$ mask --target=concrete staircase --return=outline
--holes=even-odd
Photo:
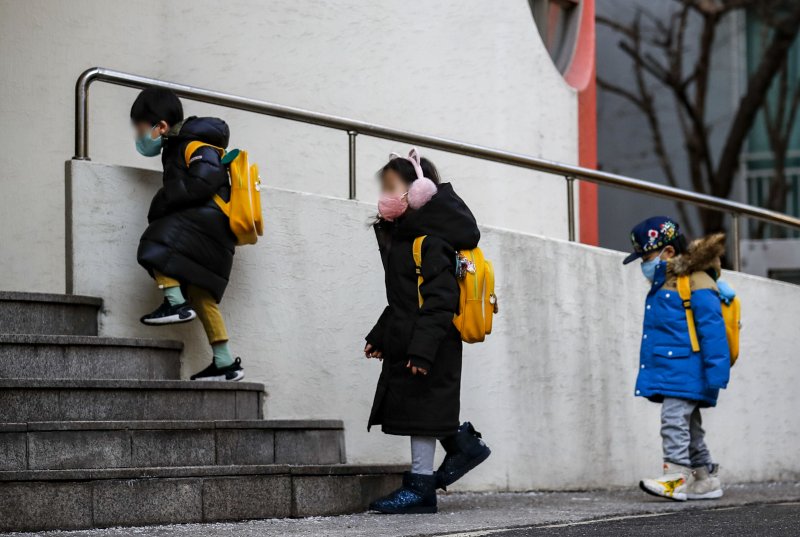
[[[401,467],[346,465],[343,423],[337,420],[262,420],[264,385],[253,383],[188,382],[179,380],[181,343],[169,341],[98,337],[97,315],[103,301],[89,297],[0,292],[0,531],[28,531],[344,514],[365,510],[368,501],[399,486]]]

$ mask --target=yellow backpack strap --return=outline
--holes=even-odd
[[[422,244],[426,236],[420,236],[415,239],[413,243],[412,252],[418,278],[418,295],[420,308],[422,306],[423,300],[420,289],[423,282],[422,269]]]
[[[484,301],[484,310],[485,330],[486,334],[491,334],[493,315],[498,312],[498,308],[497,299],[495,293],[495,281],[493,265],[490,261],[486,260],[485,263]]]
[[[184,157],[187,168],[189,167],[192,156],[199,148],[206,146],[211,147],[219,153],[221,158],[225,156],[225,149],[196,140],[188,143],[184,151]],[[214,194],[213,199],[226,216],[230,217],[230,204],[224,201],[218,194]]]
[[[690,277],[687,275],[682,275],[677,278],[677,288],[685,310],[692,349],[693,352],[699,352],[700,348],[695,325],[693,313],[691,306],[691,286]]]
[[[195,140],[188,143],[184,151],[184,156],[185,162],[187,167],[189,167],[192,156],[199,148],[206,146],[211,147],[219,152],[221,158],[225,153],[224,149],[199,141]]]

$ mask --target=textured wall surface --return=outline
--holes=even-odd
[[[458,487],[464,489],[554,489],[632,485],[645,474],[660,472],[659,406],[633,397],[645,286],[637,266],[622,267],[619,253],[532,235],[485,228],[481,245],[497,267],[501,311],[488,342],[466,348],[461,416],[474,422],[494,451],[493,456]],[[340,418],[346,421],[348,459],[355,462],[407,462],[407,439],[365,430],[380,364],[362,358],[363,339],[385,304],[379,257],[368,222],[375,209],[372,205],[269,188],[264,195],[267,234],[258,245],[239,249],[223,310],[229,322],[234,351],[243,357],[248,379],[267,383],[267,418]],[[800,368],[795,345],[800,296],[799,287],[733,273],[728,277],[744,301],[742,353],[729,389],[721,394],[719,407],[705,412],[709,446],[730,477],[742,481],[800,477],[800,439]],[[82,201],[74,206],[75,292],[105,297],[100,333],[107,335],[174,337],[185,341],[184,375],[203,366],[210,358],[199,323],[179,328],[152,329],[139,325],[137,318],[160,302],[159,292],[134,259],[146,206],[160,179],[154,172],[92,163],[69,163],[74,198]]]
[[[36,147],[36,159],[0,156],[3,172],[0,194],[15,201],[0,211],[0,289],[63,292],[63,161],[73,155],[74,83],[84,69],[97,65],[420,132],[577,163],[577,97],[553,66],[537,32],[526,0],[505,0],[501,9],[480,0],[384,0],[376,3],[357,0],[228,0],[222,8],[215,0],[111,2],[104,0],[0,0],[0,124],[14,126],[0,130],[0,143],[5,147]],[[186,114],[223,116],[232,125],[232,145],[248,148],[265,169],[273,186],[342,197],[347,195],[347,136],[340,132],[188,102]],[[435,161],[475,199],[475,211],[483,223],[560,237],[566,236],[566,201],[564,180],[517,169],[432,153]],[[91,87],[90,154],[95,161],[156,168],[158,159],[146,159],[135,153],[128,115],[136,90],[99,84]],[[376,196],[373,175],[392,150],[406,149],[396,144],[361,137],[358,142],[359,198],[371,202]]]

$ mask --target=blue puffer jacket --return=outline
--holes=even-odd
[[[714,280],[708,272],[718,274],[718,260],[724,248],[724,235],[716,235],[693,242],[686,253],[658,266],[653,284],[647,296],[640,356],[640,367],[635,394],[660,403],[665,396],[698,401],[703,406],[715,406],[720,390],[727,387],[730,370],[730,355],[718,291]],[[677,290],[677,277],[684,274],[690,275],[692,290],[691,303],[701,352],[693,352],[684,307]]]

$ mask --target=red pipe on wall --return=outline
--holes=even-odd
[[[595,24],[595,0],[582,0],[581,11],[578,32],[573,57],[565,74],[565,80],[578,91],[578,140],[579,166],[597,169],[597,121],[596,98],[596,47]],[[598,203],[597,184],[580,181],[579,186],[579,240],[584,244],[599,245],[598,214]]]

